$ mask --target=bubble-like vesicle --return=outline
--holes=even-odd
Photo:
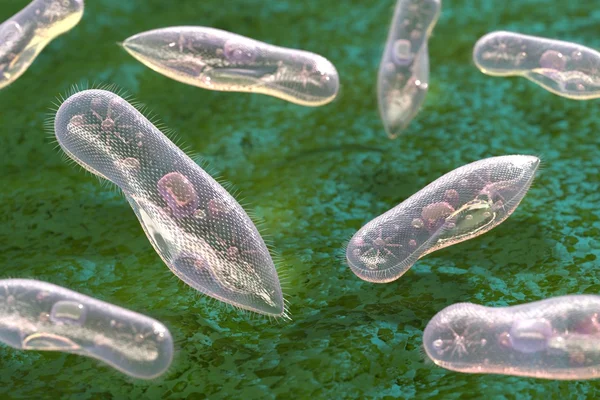
[[[414,55],[411,51],[411,41],[404,39],[399,39],[394,42],[393,53],[393,59],[395,64],[399,66],[405,67],[410,65],[413,61]]]
[[[580,326],[591,326],[597,323],[600,296],[590,295],[568,295],[515,306],[494,308],[468,303],[455,304],[442,310],[429,321],[423,335],[423,345],[428,356],[438,365],[444,368],[465,373],[492,373],[550,379],[572,380],[600,378],[600,347],[597,330],[581,331]]]
[[[540,68],[553,69],[559,71],[564,70],[566,63],[566,58],[563,54],[558,51],[552,50],[546,50],[540,58]]]
[[[535,319],[529,320],[525,319],[516,321],[515,322],[508,333],[511,347],[515,350],[524,353],[534,353],[542,351],[546,349],[550,338],[553,335],[552,326],[546,319]]]
[[[522,76],[557,95],[578,100],[600,98],[600,52],[574,43],[503,31],[496,31],[485,35],[478,40],[473,51],[473,59],[476,65],[483,73],[494,76]]]
[[[155,71],[177,81],[207,89],[220,91],[249,92],[265,94],[305,106],[319,106],[329,103],[336,97],[339,87],[339,79],[337,71],[331,62],[319,55],[305,51],[284,48],[268,44],[222,30],[204,27],[181,26],[158,29],[140,33],[126,39],[122,45],[136,59]]]
[[[16,279],[0,280],[0,341],[16,349],[70,352],[98,359],[124,373],[140,379],[152,379],[164,373],[171,363],[173,354],[173,343],[170,333],[164,325],[151,318],[49,283],[34,280]]]
[[[185,176],[178,172],[172,172],[165,175],[158,181],[157,185],[158,191],[167,204],[171,211],[175,217],[188,217],[193,215],[196,211],[199,202],[199,198],[195,190],[193,185]]]
[[[66,300],[62,300],[55,303],[52,307],[50,314],[50,318],[54,323],[59,324],[83,325],[85,322],[87,311],[83,303]]]
[[[60,107],[55,118],[55,134],[62,149],[73,159],[88,170],[113,182],[122,189],[152,245],[173,273],[189,285],[205,294],[246,309],[269,315],[284,316],[285,312],[281,288],[272,258],[260,234],[244,210],[227,191],[187,156],[131,105],[115,94],[104,90],[87,90],[72,95]]]
[[[443,201],[430,204],[424,207],[421,212],[421,216],[425,222],[426,226],[429,231],[436,231],[445,223],[447,218],[452,215],[455,211],[454,207],[447,202]]]
[[[58,36],[68,31],[77,25],[83,15],[84,4],[83,0],[34,0],[22,10],[0,25],[0,89],[10,84],[16,80],[25,72],[45,46]]]
[[[396,5],[378,75],[378,96],[379,110],[386,132],[390,138],[395,138],[406,128],[419,111],[427,93],[429,77],[429,62],[427,46],[427,41],[438,19],[441,8],[441,0],[398,0]]]
[[[255,47],[234,38],[229,40],[224,43],[223,49],[223,53],[228,62],[235,64],[239,64],[243,65],[255,62],[257,57],[257,51]]]
[[[393,281],[401,276],[420,258],[434,251],[483,234],[502,222],[512,214],[530,187],[539,163],[538,157],[522,155],[512,155],[484,159],[453,170],[433,182],[397,206],[366,224],[350,240],[346,253],[348,265],[356,275],[365,280],[380,283]]]
[[[460,197],[458,193],[459,192],[454,189],[450,189],[445,192],[444,197],[444,201],[448,203],[451,207],[456,207],[459,203]]]

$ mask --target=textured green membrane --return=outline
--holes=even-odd
[[[134,380],[92,359],[62,353],[19,351],[0,345],[0,398],[154,399],[427,398],[599,398],[600,381],[562,382],[503,376],[458,374],[426,362],[421,350],[422,331],[433,314],[455,302],[468,301],[490,306],[513,305],[559,295],[581,293],[600,294],[597,266],[600,253],[599,128],[598,101],[579,102],[555,96],[523,78],[495,78],[482,75],[471,62],[471,49],[478,38],[489,31],[503,29],[573,41],[598,49],[600,14],[593,1],[492,0],[444,0],[441,17],[430,42],[431,72],[430,90],[422,111],[400,139],[388,141],[377,113],[375,78],[395,1],[249,0],[88,0],[81,25],[53,42],[19,80],[0,92],[0,264],[2,276],[42,279],[148,315],[167,324],[178,344],[171,370],[154,382]],[[117,84],[155,112],[191,152],[198,153],[238,189],[246,205],[265,221],[264,230],[281,256],[293,321],[274,323],[260,317],[253,318],[203,297],[179,281],[156,255],[123,196],[79,168],[65,163],[42,124],[53,99],[74,84],[84,81]],[[428,255],[397,281],[380,285],[360,281],[338,257],[346,240],[364,224],[450,170],[485,157],[517,153],[538,155],[544,160],[539,176],[521,205],[507,221],[486,235]],[[322,108],[306,108],[261,95],[211,92],[172,81],[142,66],[115,44],[143,30],[175,25],[203,25],[224,29],[281,46],[306,49],[326,56],[338,67],[342,86],[339,100]],[[1,0],[0,17],[2,21],[27,4],[25,0]]]

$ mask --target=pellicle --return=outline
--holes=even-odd
[[[445,308],[433,317],[424,330],[423,343],[427,354],[437,365],[451,370],[468,373],[490,373],[565,380],[600,378],[600,296],[590,295],[568,295],[515,306],[494,308],[468,303],[455,304]]]
[[[363,280],[380,283],[389,282],[399,278],[420,258],[439,249],[467,240],[489,231],[510,216],[529,189],[540,161],[537,157],[524,155],[510,155],[484,159],[465,165],[442,176],[400,204],[364,225],[349,241],[346,251],[347,262],[352,271]]]
[[[101,90],[86,90],[70,96],[60,107],[55,117],[55,132],[58,142],[67,155],[88,170],[111,181],[121,188],[133,209],[153,247],[172,271],[187,284],[208,295],[230,304],[260,313],[277,316],[285,316],[285,309],[280,285],[273,261],[263,240],[255,226],[244,210],[226,190],[192,160],[128,102],[112,92]]]
[[[575,43],[550,39],[503,31],[497,31],[485,35],[477,41],[473,51],[473,59],[476,65],[483,73],[494,76],[522,76],[557,95],[578,100],[600,98],[600,53],[594,50]]]
[[[152,379],[164,373],[171,363],[173,354],[173,341],[170,333],[164,325],[149,317],[78,293],[56,285],[35,280],[21,279],[0,280],[0,341],[16,349],[31,350],[60,351],[87,356],[100,360],[128,375],[142,379]]]
[[[84,0],[34,0],[22,10],[0,25],[0,89],[10,84],[19,78],[33,62],[37,56],[51,40],[75,27],[83,16],[84,6]]]
[[[257,41],[243,36],[217,29],[205,27],[182,26],[158,29],[140,33],[126,39],[122,45],[132,56],[155,71],[180,82],[210,90],[259,93],[272,96],[305,106],[319,106],[329,103],[336,97],[339,87],[338,73],[331,62],[319,55],[305,51],[284,48]]]
[[[396,5],[385,48],[379,68],[377,88],[379,109],[380,115],[389,138],[396,138],[409,124],[419,111],[427,93],[429,78],[429,62],[427,41],[438,19],[441,8],[441,0],[398,0]]]

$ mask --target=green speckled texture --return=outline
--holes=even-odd
[[[394,141],[388,140],[378,116],[375,91],[377,70],[395,1],[391,0],[202,0],[88,0],[84,18],[75,29],[52,42],[18,81],[0,91],[0,276],[32,278],[48,281],[156,318],[168,326],[176,340],[176,355],[170,371],[155,381],[139,381],[124,375],[93,359],[63,353],[20,351],[0,345],[0,399],[234,399],[472,398],[571,399],[600,397],[600,381],[563,382],[504,376],[458,374],[428,363],[421,349],[422,332],[431,316],[450,304],[467,301],[490,306],[514,305],[564,294],[600,294],[597,258],[600,254],[599,128],[598,101],[575,101],[555,96],[523,78],[498,78],[482,75],[471,62],[471,50],[478,37],[498,29],[569,40],[600,49],[600,14],[594,1],[507,0],[444,0],[441,16],[430,43],[431,81],[424,107],[404,135]],[[263,229],[281,258],[280,269],[293,320],[274,322],[259,316],[250,316],[202,296],[178,280],[155,253],[121,192],[65,161],[43,123],[56,97],[83,81],[118,84],[155,113],[191,152],[202,155],[218,173],[240,191],[236,197],[265,222]],[[487,234],[426,256],[399,280],[385,285],[359,281],[340,258],[345,241],[366,222],[390,209],[444,173],[480,158],[517,153],[538,155],[544,160],[537,179],[516,212],[505,222]],[[342,84],[339,99],[325,107],[307,108],[262,95],[212,92],[178,83],[145,68],[115,44],[144,30],[175,25],[209,25],[285,47],[300,48],[322,54],[336,64]],[[1,0],[0,20],[5,20],[27,4],[24,0]]]

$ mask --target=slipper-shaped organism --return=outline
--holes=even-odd
[[[84,8],[84,0],[34,0],[28,6],[0,25],[0,89],[10,84],[16,80],[25,72],[45,46],[58,36],[70,30],[77,25],[83,16]]]
[[[158,29],[140,33],[126,39],[121,45],[135,58],[153,70],[172,79],[191,85],[211,90],[222,91],[261,93],[306,106],[319,106],[329,103],[336,97],[339,87],[338,73],[332,63],[323,57],[310,52],[274,46],[222,30],[205,27],[182,26]]]
[[[456,169],[439,178],[397,206],[366,224],[349,241],[346,251],[347,262],[354,273],[363,280],[380,283],[390,282],[399,278],[420,258],[437,250],[480,235],[492,229],[511,215],[529,189],[540,161],[536,156],[511,155],[484,159]]]
[[[503,31],[497,31],[485,35],[478,40],[473,51],[473,59],[476,65],[483,73],[493,76],[522,76],[557,95],[577,100],[584,100],[600,98],[600,52],[574,43]]]
[[[273,261],[265,244],[256,227],[243,209],[227,191],[193,161],[146,118],[124,99],[111,92],[103,90],[85,90],[69,97],[60,107],[55,118],[55,133],[59,144],[66,154],[86,169],[116,184],[124,193],[154,248],[174,274],[191,286],[205,294],[239,307],[267,315],[286,316],[280,284]]]
[[[568,295],[510,307],[486,307],[470,303],[459,303],[447,307],[434,316],[424,329],[423,342],[426,353],[436,364],[444,368],[465,373],[485,373],[523,376],[548,379],[575,380],[600,378],[600,295]]]
[[[14,348],[26,350],[61,351],[95,358],[130,376],[142,379],[152,379],[164,373],[171,363],[173,354],[173,341],[170,333],[164,325],[149,317],[78,293],[56,285],[35,280],[21,279],[0,280],[0,341]]]
[[[395,9],[378,75],[378,101],[380,115],[389,138],[396,138],[409,124],[419,111],[427,93],[429,78],[429,62],[427,42],[440,14],[441,6],[441,0],[398,0]]]

